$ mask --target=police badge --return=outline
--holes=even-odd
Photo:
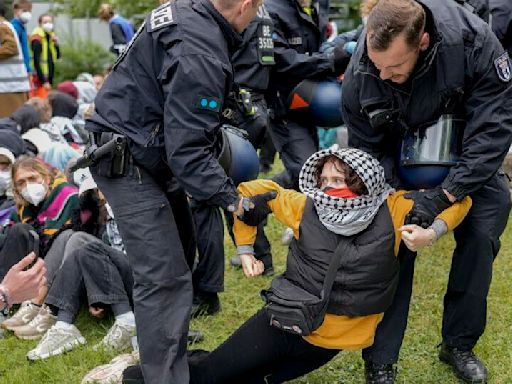
[[[494,64],[499,78],[504,82],[509,82],[512,78],[512,74],[509,55],[508,56],[508,52],[504,52],[504,53],[495,60],[494,59]]]

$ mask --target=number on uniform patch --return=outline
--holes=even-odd
[[[504,52],[504,53],[495,60],[494,59],[494,64],[499,78],[504,82],[508,82],[512,79],[512,75],[510,59],[508,53],[509,52]]]
[[[171,3],[167,3],[152,11],[150,19],[150,32],[151,32],[169,25],[173,23],[173,16],[171,7]]]

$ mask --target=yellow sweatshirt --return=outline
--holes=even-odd
[[[383,317],[383,312],[366,316],[352,317],[340,315],[327,314],[322,325],[310,335],[304,337],[305,340],[312,344],[323,348],[353,350],[365,348],[373,344],[376,328]],[[299,228],[307,198],[303,193],[283,188],[271,180],[255,180],[240,184],[238,188],[239,193],[244,196],[252,196],[271,191],[277,191],[277,197],[268,203],[276,218],[285,225],[292,228],[295,238],[299,239]],[[398,230],[404,223],[406,216],[412,208],[413,201],[404,197],[405,191],[399,191],[390,195],[387,199],[387,204],[395,230],[395,240],[394,251],[396,257],[401,241],[401,234]],[[436,217],[445,222],[449,230],[453,230],[465,217],[471,206],[471,199],[467,197],[462,201],[454,204]],[[246,225],[235,217],[234,228],[235,241],[237,246],[253,246],[256,236],[256,228]]]

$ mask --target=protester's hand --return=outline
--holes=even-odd
[[[430,228],[425,229],[419,226],[414,224],[406,225],[399,228],[403,240],[408,249],[415,252],[422,248],[426,246],[431,245],[438,239],[434,230]]]
[[[40,289],[46,285],[46,270],[43,259],[38,258],[34,265],[29,270],[25,270],[36,259],[36,255],[32,252],[16,264],[8,271],[2,282],[2,286],[6,289],[8,294],[9,304],[13,304],[20,303],[26,300],[36,297]]]
[[[59,38],[55,35],[53,35],[52,39],[55,44],[58,45],[59,45]]]
[[[432,223],[437,215],[441,213],[444,210],[451,206],[452,203],[442,188],[438,187],[438,188],[421,191],[413,191],[409,192],[404,195],[405,198],[414,200],[414,204],[412,209],[406,217],[405,224],[415,224],[424,228],[428,228]]]
[[[101,319],[105,316],[105,312],[103,308],[96,307],[92,306],[89,306],[89,311],[92,316],[97,318]]]
[[[48,91],[50,91],[52,89],[52,85],[48,82],[45,82],[43,85],[44,88]]]
[[[251,254],[241,254],[239,256],[242,264],[242,268],[245,276],[251,278],[262,274],[264,270],[264,266],[262,261],[258,260]]]
[[[277,191],[271,191],[265,193],[256,195],[249,198],[249,202],[248,207],[244,207],[243,214],[238,218],[246,224],[252,226],[257,226],[266,219],[266,218],[271,211],[270,207],[269,207],[267,202],[277,197]]]

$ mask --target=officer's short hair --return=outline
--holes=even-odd
[[[377,51],[384,51],[388,49],[392,41],[398,36],[403,34],[406,42],[410,47],[418,47],[422,33],[425,27],[426,15],[425,11],[419,3],[413,0],[380,0],[371,11],[368,17],[367,28],[368,43],[371,48]]]
[[[26,6],[32,6],[32,2],[29,0],[14,0],[12,4],[13,9],[18,9],[22,8]]]
[[[225,9],[231,9],[243,0],[218,0],[218,2],[224,10]],[[258,0],[252,0],[252,4],[255,8],[258,4]]]

